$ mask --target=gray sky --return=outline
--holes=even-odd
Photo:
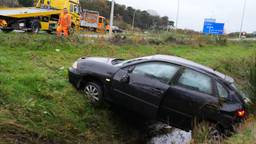
[[[225,23],[225,31],[230,32],[239,31],[240,29],[242,13],[243,4],[244,0],[180,0],[181,3],[180,8],[180,15],[179,20],[178,27],[181,28],[193,29],[198,31],[202,31],[203,24],[204,18],[216,18],[217,22],[221,22]],[[176,20],[177,6],[178,0],[116,0],[117,3],[124,4],[128,6],[132,6],[138,9],[146,10],[151,9],[156,11],[162,16],[166,15],[172,20]],[[243,30],[249,32],[256,31],[256,0],[247,0],[246,14],[244,24]]]

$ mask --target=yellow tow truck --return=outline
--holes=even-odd
[[[56,30],[57,25],[60,13],[61,13],[64,8],[67,8],[72,17],[72,28],[77,29],[79,29],[80,25],[80,13],[79,0],[40,0],[36,3],[35,7],[13,8],[4,8],[0,9],[0,29],[4,32],[9,32],[15,30],[22,30],[30,32],[37,33],[41,30],[44,30],[48,32],[52,32]]]

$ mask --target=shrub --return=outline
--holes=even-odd
[[[219,37],[215,37],[215,40],[216,44],[223,46],[227,45],[228,40],[227,39],[225,36],[221,36]]]
[[[186,35],[178,34],[173,34],[168,36],[167,36],[164,41],[167,43],[169,43],[174,44],[172,43],[183,45],[189,45],[195,47],[201,47],[209,45],[215,45],[224,46],[228,44],[227,38],[224,36],[208,36],[197,34]]]
[[[132,43],[132,40],[125,36],[126,35],[121,35],[117,34],[119,35],[113,35],[115,36],[111,38],[110,41],[111,43],[119,45],[117,44],[127,44]]]
[[[167,37],[165,41],[165,42],[170,43],[176,43],[176,38],[173,36],[171,35]]]
[[[160,45],[165,43],[159,39],[155,38],[156,39],[150,39],[149,38],[148,43],[154,45]]]

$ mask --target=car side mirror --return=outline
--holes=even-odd
[[[121,77],[120,82],[125,83],[129,83],[130,79],[130,77],[128,73],[127,73]]]
[[[129,73],[132,73],[135,67],[133,66],[129,67],[130,68],[126,71]]]

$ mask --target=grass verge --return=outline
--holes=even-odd
[[[189,44],[165,43],[150,44],[146,43],[123,43],[115,45],[100,39],[99,40],[79,37],[74,36],[68,39],[60,39],[50,35],[32,35],[15,33],[5,34],[0,33],[0,137],[0,143],[14,143],[18,141],[22,143],[103,143],[136,143],[140,136],[137,130],[129,124],[117,114],[111,111],[109,107],[97,108],[90,106],[86,99],[69,84],[67,78],[67,68],[78,58],[82,56],[96,56],[126,58],[131,58],[148,55],[157,54],[164,54],[180,56],[212,67],[219,67],[220,71],[226,72],[233,76],[237,76],[236,74],[226,69],[222,62],[234,59],[242,59],[251,55],[256,50],[256,43],[231,43],[224,45],[217,45],[213,44],[198,46],[192,46]]]

